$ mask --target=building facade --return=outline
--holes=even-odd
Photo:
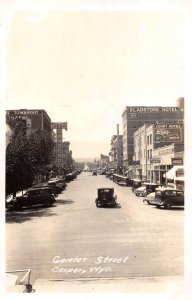
[[[145,124],[173,123],[183,122],[184,114],[184,98],[179,98],[177,101],[177,106],[173,107],[164,107],[158,106],[154,107],[138,106],[127,106],[124,111],[122,115],[123,127],[123,164],[125,168],[133,164],[133,158],[135,154],[134,147],[134,132]],[[170,144],[170,142],[167,141],[167,144]]]
[[[123,136],[121,135],[113,135],[111,139],[111,143],[110,156],[110,167],[113,168],[117,169],[117,170],[122,168],[123,166]]]
[[[15,120],[24,120],[26,123],[28,132],[29,131],[33,131],[38,129],[42,130],[46,130],[51,131],[51,120],[45,110],[33,110],[22,109],[18,110],[8,110],[7,109],[6,114],[10,119]]]
[[[170,126],[174,126],[174,130],[179,130],[179,135],[168,135],[169,139],[173,137],[176,141],[175,143],[169,143],[169,145],[165,145],[167,142],[167,136],[166,134],[163,142],[161,132],[157,131],[156,124],[145,124],[137,130],[134,134],[134,145],[133,168],[133,178],[147,181],[161,184],[165,184],[166,178],[165,176],[166,172],[176,165],[183,165],[184,152],[183,133],[183,126],[180,124],[163,124],[167,127],[164,129],[166,133],[170,133],[168,129]],[[177,140],[178,136],[181,140]],[[162,125],[160,124],[160,130]],[[175,134],[175,131],[171,132]],[[158,141],[160,138],[161,142]]]

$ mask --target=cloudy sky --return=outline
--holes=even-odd
[[[33,10],[25,11],[14,11],[8,21],[6,27],[6,68],[5,109],[45,109],[53,122],[68,122],[68,132],[65,132],[65,138],[70,141],[74,157],[98,157],[101,153],[108,154],[111,136],[116,133],[116,124],[120,122],[121,131],[121,115],[126,105],[165,106],[175,106],[177,97],[185,97],[185,45],[186,9],[132,10],[81,10],[77,11]]]

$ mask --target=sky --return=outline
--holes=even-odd
[[[165,106],[175,106],[177,97],[185,97],[186,91],[185,73],[186,69],[185,53],[186,41],[186,9],[180,9],[138,9],[124,10],[120,9],[78,10],[29,10],[25,9],[13,11],[6,24],[5,38],[6,42],[5,87],[5,109],[45,109],[52,122],[68,122],[68,131],[64,133],[64,139],[70,141],[70,145],[74,158],[99,157],[101,153],[108,154],[112,135],[116,133],[116,124],[120,123],[120,133],[122,133],[122,114],[126,105]]]

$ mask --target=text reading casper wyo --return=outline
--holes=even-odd
[[[55,256],[53,259],[53,263],[56,265],[52,268],[52,272],[54,273],[58,272],[67,274],[72,273],[77,274],[84,274],[88,272],[93,273],[91,272],[99,273],[97,274],[104,272],[111,272],[112,270],[110,264],[122,264],[127,263],[128,259],[128,256],[124,257],[119,257],[101,256],[97,257],[94,261],[94,266],[90,266],[88,270],[82,267],[80,268],[75,267],[71,268],[64,268],[59,265],[63,264],[72,265],[82,264],[88,262],[88,258],[86,257],[79,257],[77,256],[73,258],[62,258],[59,256]]]

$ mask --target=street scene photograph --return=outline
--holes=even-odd
[[[185,21],[187,14],[186,7],[181,5],[176,9],[118,9],[104,9],[28,10],[11,11],[4,23],[6,42],[6,76],[4,121],[6,133],[5,160],[5,294],[30,293],[35,295],[42,293],[77,293],[107,293],[140,294],[143,298],[147,294],[169,294],[171,299],[183,299],[185,272],[185,245],[186,153],[185,114],[188,108],[184,71],[185,67],[184,52]]]

